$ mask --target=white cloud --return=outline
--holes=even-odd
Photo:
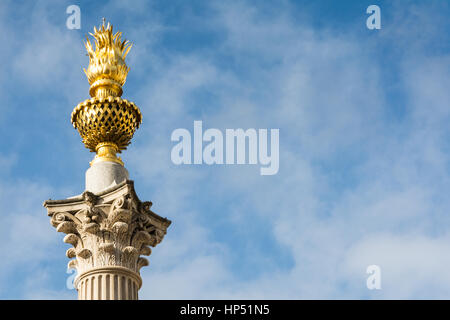
[[[273,226],[273,234],[279,243],[290,248],[296,264],[288,271],[261,273],[256,280],[220,283],[225,274],[228,278],[232,269],[227,272],[210,264],[197,270],[188,268],[190,274],[176,268],[148,277],[148,282],[176,284],[183,278],[195,277],[210,268],[217,269],[217,278],[206,277],[213,287],[200,283],[190,291],[192,298],[202,297],[208,292],[212,297],[305,298],[410,298],[446,295],[447,282],[430,280],[437,271],[446,279],[445,261],[434,262],[438,252],[446,247],[447,230],[437,225],[449,221],[442,216],[449,202],[440,198],[441,188],[449,187],[446,179],[436,184],[435,174],[444,169],[448,157],[440,148],[443,142],[432,124],[446,116],[447,92],[441,89],[448,75],[441,66],[448,65],[448,59],[432,59],[417,53],[399,76],[406,89],[403,93],[411,104],[406,106],[406,112],[424,114],[416,119],[407,117],[395,129],[386,120],[386,109],[391,107],[383,78],[375,61],[354,38],[337,37],[331,33],[314,31],[307,26],[293,26],[284,19],[260,20],[256,9],[234,5],[224,5],[217,21],[223,22],[227,37],[224,48],[244,61],[257,55],[256,61],[278,61],[262,67],[256,63],[243,67],[252,77],[244,80],[234,77],[215,79],[211,87],[231,87],[227,80],[237,81],[236,90],[227,91],[216,104],[223,107],[204,115],[204,123],[212,123],[217,127],[244,127],[250,123],[280,126],[281,152],[280,174],[265,181],[250,169],[230,168],[207,171],[213,182],[207,183],[201,175],[195,179],[211,188],[217,188],[231,199],[241,193],[235,206],[221,202],[222,208],[236,225],[235,230],[255,219]],[[378,261],[387,275],[382,279],[386,290],[372,294],[365,287],[366,267]],[[182,266],[198,260],[198,253],[178,261]],[[430,98],[438,109],[435,113],[426,109]],[[430,121],[423,132],[416,130],[425,119]],[[412,264],[407,277],[401,274],[402,268]],[[367,237],[379,239],[379,245],[365,242]],[[180,240],[180,246],[191,242],[188,236]],[[208,236],[205,246],[215,242],[214,237]],[[431,236],[437,230],[444,235],[438,238]],[[219,75],[223,70],[217,65],[214,72]],[[351,161],[347,167],[338,163],[347,160]],[[175,196],[176,190],[166,189],[167,193]],[[174,86],[171,96],[177,96],[178,92]],[[416,82],[412,74],[423,76]],[[344,181],[339,188],[339,174]],[[158,297],[156,292],[144,297]],[[179,174],[181,170],[177,169],[171,175]],[[389,274],[390,268],[395,268],[395,273]],[[184,293],[174,297],[187,297]],[[445,203],[436,202],[436,197]]]
[[[144,285],[140,295],[143,299],[168,298],[387,298],[448,297],[450,273],[446,269],[448,244],[447,211],[450,204],[443,192],[448,189],[448,148],[445,141],[448,136],[448,56],[428,53],[419,42],[397,66],[399,71],[396,85],[403,98],[393,98],[389,95],[391,83],[384,78],[382,62],[369,49],[377,46],[355,36],[337,35],[326,29],[314,30],[307,21],[294,21],[289,14],[289,5],[280,5],[270,18],[256,9],[241,2],[214,5],[215,13],[206,24],[223,31],[224,42],[218,47],[191,52],[185,55],[151,51],[158,36],[149,40],[138,32],[165,32],[168,28],[159,20],[127,37],[137,44],[133,63],[138,66],[135,77],[142,80],[134,98],[144,113],[144,123],[123,157],[142,200],[153,200],[155,211],[173,221],[165,240],[153,250],[149,267],[143,270]],[[189,128],[200,116],[206,127],[227,128],[280,128],[280,172],[274,177],[260,177],[257,168],[246,166],[209,167],[205,166],[176,167],[170,161],[170,131],[184,125]],[[40,205],[54,190],[23,181],[12,180],[1,186],[1,204],[9,213],[2,217],[2,243],[17,248],[14,252],[7,247],[9,262],[1,267],[3,279],[13,266],[31,261],[36,265],[48,260],[48,252],[60,240],[45,217],[39,218],[35,212],[44,212]],[[33,40],[19,52],[14,69],[26,74],[24,81],[43,90],[64,77],[64,67],[69,61],[77,70],[86,63],[76,58],[73,49],[67,49],[74,41],[62,32],[51,33],[53,25],[32,20],[49,46],[39,47],[39,40]],[[28,287],[39,288],[23,297],[54,297],[60,292],[48,288],[49,274],[43,267],[40,276],[29,280]],[[373,41],[389,41],[400,50],[407,50],[416,33],[400,27],[397,32],[382,35]],[[382,291],[370,292],[365,288],[366,266],[377,263],[382,269]],[[288,267],[277,261],[277,248],[287,251],[293,261]],[[427,20],[435,11],[418,12],[414,6],[414,16]],[[253,235],[274,243],[275,249],[256,243]],[[196,95],[198,90],[210,94],[207,107]],[[258,266],[247,279],[241,275],[250,268],[250,259]],[[396,106],[404,112],[393,120],[388,117]],[[436,38],[437,28],[426,29],[425,37]],[[226,55],[235,63],[226,64],[218,57]],[[67,88],[78,81],[73,72]],[[39,80],[40,68],[44,69],[45,80]],[[9,158],[1,157],[0,162],[9,165]],[[149,54],[152,61],[141,61]]]

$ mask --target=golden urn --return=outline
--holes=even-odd
[[[89,67],[84,70],[91,86],[89,92],[92,98],[78,104],[74,109],[71,115],[71,122],[78,131],[83,140],[84,145],[92,152],[96,152],[96,156],[90,165],[100,161],[111,161],[123,165],[122,161],[115,153],[121,153],[130,143],[134,133],[142,121],[142,116],[138,107],[133,102],[120,98],[123,92],[122,87],[125,83],[129,68],[124,61],[132,45],[126,40],[122,41],[120,32],[113,33],[113,27],[109,24],[105,27],[105,21],[98,29],[94,27],[94,33],[89,33],[95,38],[95,51],[88,37],[85,44],[89,57]]]

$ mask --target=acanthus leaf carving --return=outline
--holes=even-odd
[[[149,264],[149,263],[148,259],[141,257],[138,260],[137,267],[137,271],[139,271],[142,267],[150,265]]]
[[[150,255],[152,251],[150,247],[146,246],[142,246],[141,251],[140,249],[140,254],[143,255],[148,256]]]
[[[77,234],[73,233],[69,233],[64,237],[63,242],[70,244],[71,244],[75,247],[81,239]]]
[[[110,194],[96,195],[87,191],[77,198],[51,202],[56,202],[49,211],[51,218],[51,224],[60,232],[67,233],[63,241],[74,246],[66,251],[68,258],[76,258],[69,262],[70,267],[77,269],[77,273],[81,274],[97,267],[105,267],[116,266],[125,267],[137,273],[144,266],[148,265],[148,260],[140,256],[149,256],[152,252],[151,248],[161,242],[171,221],[160,217],[150,210],[152,201],[140,202],[131,186],[126,193],[119,190],[113,190]],[[122,189],[129,186],[123,184]]]
[[[79,250],[76,255],[78,257],[80,257],[86,259],[90,257],[92,253],[91,250],[87,249],[88,248],[84,248],[80,250]]]
[[[66,252],[66,256],[69,258],[75,258],[76,256],[76,250],[73,248],[69,248]]]
[[[118,221],[119,222],[115,222],[112,227],[113,232],[117,233],[118,234],[122,234],[127,232],[128,230],[129,225],[128,224],[124,222]]]
[[[77,269],[77,260],[75,259],[71,260],[68,263],[68,269]]]
[[[76,232],[76,226],[74,222],[68,221],[64,221],[59,224],[58,224],[56,228],[57,232],[58,232],[67,233],[65,234]]]

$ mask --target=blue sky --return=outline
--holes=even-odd
[[[0,299],[76,299],[76,291],[66,289],[67,245],[51,226],[42,202],[47,199],[62,199],[84,191],[84,174],[93,156],[84,146],[70,123],[70,113],[78,103],[88,98],[89,85],[82,69],[89,64],[82,40],[104,16],[134,44],[126,60],[131,69],[122,96],[137,103],[143,114],[143,123],[122,157],[141,200],[151,200],[155,211],[173,221],[163,242],[152,251],[150,266],[142,269],[144,284],[139,297],[146,299],[262,298],[279,299],[325,298],[332,299],[450,298],[450,200],[449,142],[450,10],[448,1],[132,1],[79,2],[67,1],[0,2],[1,57],[0,72],[0,141],[0,248],[4,262],[0,266]],[[260,176],[258,165],[175,166],[170,159],[172,131],[180,127],[192,131],[194,120],[203,120],[203,128],[280,128],[280,169],[276,176]],[[372,3],[381,6],[382,30],[367,30],[365,9]],[[381,266],[382,290],[366,289],[366,267],[373,264]],[[73,3],[81,7],[81,30],[66,29],[66,8]]]

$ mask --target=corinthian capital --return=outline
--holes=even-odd
[[[161,242],[171,221],[161,217],[151,210],[151,202],[141,202],[136,195],[132,181],[127,180],[116,186],[97,194],[86,191],[82,195],[64,200],[46,200],[43,205],[47,208],[51,223],[57,231],[65,233],[64,242],[71,244],[74,247],[67,249],[66,256],[71,259],[68,266],[77,270],[77,278],[76,283],[83,284],[82,279],[87,275],[100,274],[100,278],[93,276],[95,281],[114,281],[114,276],[119,276],[116,289],[120,286],[121,276],[129,278],[131,289],[128,298],[137,298],[137,291],[142,283],[139,272],[142,267],[150,264],[144,256],[151,255],[151,248]],[[105,284],[104,291],[99,293],[90,287],[90,292],[86,292],[87,296],[97,294],[99,299],[109,291],[109,298],[113,298],[114,288],[114,283]],[[89,290],[78,284],[79,296],[83,298],[83,291]],[[103,284],[99,282],[98,287],[100,291]]]

